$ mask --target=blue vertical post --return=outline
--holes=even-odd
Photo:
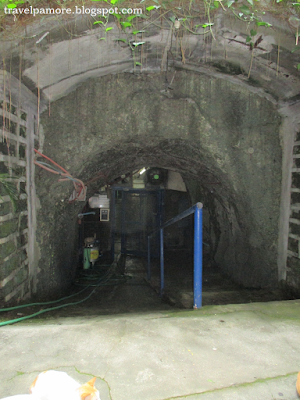
[[[148,236],[148,251],[147,255],[148,259],[147,267],[148,265],[147,272],[147,277],[150,282],[151,276],[151,263],[150,246],[150,236]]]
[[[121,254],[126,254],[126,227],[125,214],[126,206],[125,204],[127,200],[126,195],[127,197],[127,193],[124,192],[126,191],[122,191],[122,195],[121,212]]]
[[[164,292],[164,252],[163,233],[163,228],[161,228],[160,231],[160,295],[163,296]]]
[[[201,203],[197,203],[196,205],[194,217],[194,302],[193,309],[197,309],[202,307],[202,209],[203,205]]]
[[[115,215],[116,199],[116,195],[115,190],[112,190],[112,194],[111,211],[111,217],[112,215],[111,221],[112,219],[111,226],[111,254],[112,260],[114,260],[115,252]]]

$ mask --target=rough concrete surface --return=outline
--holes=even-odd
[[[299,347],[300,329],[300,299],[291,301],[217,306],[206,306],[197,311],[164,311],[110,315],[95,315],[72,317],[57,316],[41,320],[32,319],[19,324],[5,326],[0,329],[1,348],[0,353],[0,397],[27,392],[32,381],[41,370],[53,369],[65,371],[82,383],[94,376],[98,377],[96,384],[102,400],[123,400],[127,399],[146,400],[177,399],[239,399],[290,400],[297,399],[295,384],[297,374],[300,369]]]

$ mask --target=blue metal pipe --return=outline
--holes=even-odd
[[[150,238],[155,232],[160,231],[160,284],[161,282],[160,293],[163,297],[164,289],[164,252],[163,229],[168,226],[169,226],[194,213],[194,282],[194,302],[193,308],[197,309],[202,307],[202,256],[203,258],[202,249],[202,214],[203,204],[199,202],[193,206],[183,212],[165,223],[158,229],[151,232],[151,233],[148,237],[148,275],[149,277],[150,266],[149,268],[150,262],[149,260],[150,256]]]
[[[163,228],[161,228],[160,231],[160,293],[161,297],[163,296],[164,292],[164,252],[163,233]]]
[[[194,217],[194,304],[192,308],[197,309],[202,307],[202,207],[203,207],[201,203],[197,203],[195,212]]]
[[[150,236],[151,236],[161,228],[164,228],[169,226],[176,222],[177,222],[186,217],[194,213],[196,209],[198,206],[199,205],[203,206],[202,203],[196,203],[195,205],[186,210],[180,214],[164,223],[161,227],[151,232]]]
[[[78,218],[80,218],[80,220],[83,216],[88,215],[95,215],[95,212],[85,212],[87,213],[82,213],[78,214]]]
[[[112,190],[112,199],[111,218],[111,254],[112,260],[114,260],[115,254],[115,234],[116,224],[115,219],[116,199],[116,191],[114,190]]]
[[[147,255],[148,259],[147,267],[148,265],[147,271],[147,275],[149,282],[151,278],[151,263],[150,246],[150,237],[149,235],[147,239],[148,247],[148,251]]]

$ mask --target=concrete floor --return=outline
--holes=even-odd
[[[126,284],[118,286],[107,286],[95,291],[91,298],[82,304],[66,307],[17,324],[0,327],[0,398],[16,394],[27,393],[30,385],[39,372],[50,369],[65,371],[82,384],[96,375],[96,384],[102,400],[169,400],[173,399],[208,400],[255,400],[297,400],[296,377],[300,369],[299,347],[300,343],[300,300],[261,302],[245,304],[203,306],[199,311],[179,309],[161,301],[155,292],[136,275]],[[19,317],[16,310],[6,314],[0,314],[2,320]],[[21,313],[26,315],[34,310],[21,309]]]
[[[18,324],[5,326],[0,329],[1,348],[0,353],[0,397],[28,392],[29,386],[40,371],[53,369],[65,371],[82,384],[93,376],[98,377],[96,384],[102,400],[125,400],[195,399],[207,400],[216,399],[239,399],[290,400],[297,399],[295,386],[297,373],[300,369],[299,347],[300,339],[300,300],[281,302],[257,303],[241,305],[207,306],[198,311],[163,311],[110,315],[95,315],[72,317],[49,317],[45,319],[34,319]]]

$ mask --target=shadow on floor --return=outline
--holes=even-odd
[[[287,300],[286,296],[279,289],[275,290],[259,289],[249,289],[235,283],[221,271],[215,263],[208,259],[204,259],[203,265],[202,300],[202,305],[213,305],[238,304],[256,302],[263,302],[279,300]],[[193,257],[187,252],[183,250],[173,250],[165,252],[165,300],[172,305],[181,308],[185,308],[189,309],[193,308]],[[150,284],[158,294],[160,291],[160,268],[158,259],[151,262],[151,277]]]
[[[109,315],[131,313],[138,313],[162,311],[175,311],[181,309],[193,309],[193,259],[184,251],[166,251],[165,256],[165,287],[164,296],[160,298],[160,278],[159,261],[156,259],[151,261],[151,280],[147,281],[147,266],[145,258],[130,257],[122,258],[111,267],[111,263],[102,262],[96,265],[94,269],[87,270],[79,269],[77,277],[69,294],[74,296],[53,304],[40,304],[34,307],[29,307],[19,310],[13,310],[6,313],[1,313],[1,321],[11,320],[40,312],[35,318],[42,320],[55,317],[68,317],[81,316],[86,318],[101,315]],[[203,305],[215,305],[238,304],[257,302],[265,302],[288,299],[278,290],[246,289],[234,283],[220,271],[219,267],[206,260],[203,269]]]

